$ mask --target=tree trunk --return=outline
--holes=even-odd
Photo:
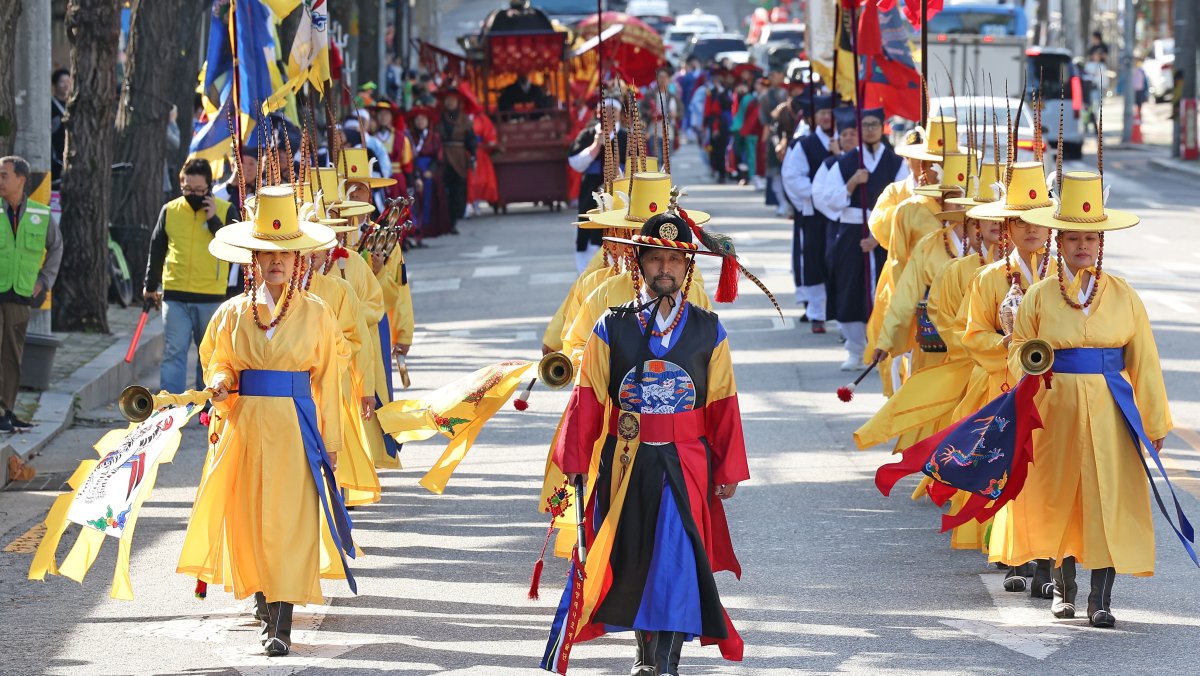
[[[185,6],[196,4],[190,0],[138,0],[131,14],[127,66],[116,122],[118,138],[116,156],[118,162],[131,164],[131,168],[115,174],[112,207],[113,235],[123,249],[132,274],[136,276],[145,269],[151,232],[164,201],[164,174],[168,153],[166,133],[172,102],[173,85],[184,69],[178,66],[187,57],[181,54],[180,37],[175,30]],[[178,120],[182,147],[185,130],[190,133],[191,104],[180,110]],[[194,72],[190,81],[194,87]]]
[[[119,0],[70,0],[67,7],[66,24],[70,45],[70,68],[74,81],[67,103],[65,164],[62,176],[62,229],[64,249],[61,271],[54,292],[53,314],[56,329],[68,331],[90,330],[107,333],[107,297],[109,282],[107,238],[108,210],[110,199],[113,130],[115,111],[112,102],[117,98],[116,60],[119,37]]]
[[[184,0],[175,16],[174,34],[178,41],[172,44],[178,58],[174,60],[168,87],[165,96],[178,107],[179,114],[178,123],[181,134],[180,148],[174,150],[167,148],[167,159],[173,187],[171,197],[178,196],[178,183],[176,178],[189,153],[189,146],[192,135],[192,115],[198,75],[204,55],[204,46],[201,41],[202,30],[207,23],[212,4]],[[135,285],[140,283],[141,279],[135,279]],[[142,273],[139,268],[137,278]]]
[[[16,40],[6,39],[0,40],[0,156],[12,154],[16,130],[15,89],[15,48]],[[21,13],[21,2],[1,2],[0,7],[0,35],[11,36],[15,33],[18,19]]]
[[[379,79],[379,66],[378,43],[380,31],[386,30],[386,26],[379,26],[378,21],[378,13],[379,0],[359,0],[357,17],[359,29],[358,34],[358,55],[357,84],[361,85],[373,80],[378,87],[378,94],[384,94],[387,84]]]

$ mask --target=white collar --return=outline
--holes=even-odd
[[[258,291],[258,298],[260,302],[266,305],[268,310],[267,319],[268,324],[273,321],[275,316],[276,304],[268,290],[265,282],[260,284]],[[272,339],[278,324],[271,326],[265,332],[268,340]],[[284,292],[286,294],[286,287]]]
[[[658,312],[653,313],[657,329],[664,332],[660,343],[664,346],[668,345],[672,331],[665,330],[672,325],[682,308],[682,291],[676,291],[673,297],[675,302],[673,307],[665,318]],[[645,303],[652,300],[646,290],[642,289],[640,296],[640,302]]]

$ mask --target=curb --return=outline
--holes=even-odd
[[[1172,158],[1155,158],[1150,160],[1150,164],[1158,168],[1182,174],[1200,177],[1200,163],[1196,162],[1189,162]]]
[[[132,364],[126,364],[124,358],[127,347],[127,340],[119,340],[76,371],[69,377],[41,393],[37,410],[32,419],[36,426],[28,433],[9,435],[0,446],[0,471],[4,472],[4,483],[8,483],[7,468],[8,458],[14,455],[26,462],[39,455],[42,449],[73,423],[76,411],[94,409],[114,400],[126,386],[133,383],[137,375],[150,366],[160,363],[163,349],[163,326],[161,320],[147,322]]]

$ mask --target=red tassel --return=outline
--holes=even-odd
[[[528,598],[531,600],[539,600],[539,591],[540,581],[544,565],[544,560],[539,557],[535,565],[532,577],[530,589],[528,593]]]
[[[205,599],[207,594],[207,583],[202,580],[197,580],[194,592],[195,597],[199,599]]]
[[[721,271],[716,293],[714,297],[715,301],[721,303],[731,303],[737,298],[738,292],[739,270],[737,260],[732,256],[723,256]]]
[[[211,419],[211,414],[207,411],[202,411],[199,415],[199,424],[206,427],[210,425]]]
[[[528,409],[529,405],[528,401],[521,399],[515,399],[513,403],[514,408],[519,411],[524,411]]]
[[[332,252],[331,257],[334,261],[341,259],[348,258],[349,254],[348,250],[344,247],[339,246],[334,248]]]
[[[850,402],[853,398],[853,388],[849,386],[843,386],[837,389],[837,397],[843,402]]]

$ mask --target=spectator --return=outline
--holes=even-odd
[[[70,72],[64,68],[59,68],[52,73],[52,111],[51,124],[52,128],[51,141],[51,159],[52,181],[56,183],[60,179],[64,161],[65,139],[65,129],[63,125],[63,118],[66,112],[67,98],[72,87],[72,78]]]
[[[187,390],[187,364],[192,341],[199,346],[212,315],[225,298],[229,275],[229,264],[209,254],[208,246],[216,231],[235,220],[236,211],[229,202],[213,196],[211,167],[205,159],[192,159],[185,164],[179,177],[182,196],[168,202],[163,206],[152,234],[143,291],[144,299],[161,304],[164,327],[164,348],[160,372],[160,388],[176,393]],[[197,362],[195,389],[205,387],[201,365]]]
[[[1097,30],[1092,32],[1091,41],[1087,52],[1089,60],[1096,54],[1101,55],[1101,60],[1106,62],[1109,54],[1109,45],[1103,39],[1101,31]]]
[[[51,219],[49,206],[25,199],[30,170],[28,162],[19,156],[0,157],[0,201],[4,202],[0,215],[0,238],[5,238],[0,253],[0,432],[31,428],[31,424],[17,418],[13,411],[19,386],[25,336],[31,308],[42,304],[46,294],[54,285],[62,258],[62,242],[59,228]]]

